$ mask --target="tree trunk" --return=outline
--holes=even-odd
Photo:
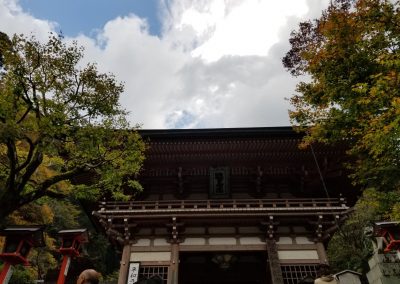
[[[19,195],[11,190],[5,190],[8,191],[1,195],[0,200],[0,222],[2,223],[7,216],[21,207],[19,200]]]

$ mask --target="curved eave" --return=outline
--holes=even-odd
[[[196,138],[204,138],[208,139],[223,138],[247,138],[286,137],[290,137],[294,138],[303,136],[304,135],[293,130],[293,128],[289,126],[284,127],[265,127],[243,128],[214,128],[192,129],[158,129],[138,130],[139,134],[144,138],[157,139],[173,139]]]

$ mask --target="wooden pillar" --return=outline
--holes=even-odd
[[[180,229],[183,225],[183,223],[177,221],[177,217],[173,216],[175,217],[172,217],[171,223],[167,224],[167,227],[169,227],[171,231],[171,237],[169,241],[171,244],[171,261],[170,265],[171,273],[168,275],[171,275],[171,280],[168,281],[168,284],[178,284],[178,279],[179,257],[179,244],[181,241],[179,234]]]
[[[63,255],[63,259],[57,282],[57,284],[64,284],[68,271],[71,261],[71,256],[69,255]]]
[[[126,284],[128,273],[130,258],[131,250],[131,246],[128,242],[128,244],[125,244],[123,250],[121,259],[120,264],[120,269],[119,273],[118,284]]]
[[[172,243],[171,248],[171,274],[172,278],[170,282],[168,283],[173,284],[178,284],[178,279],[179,273],[178,275],[179,267],[179,244],[177,243]]]
[[[328,263],[327,255],[325,249],[325,248],[322,242],[319,241],[316,243],[318,256],[320,260],[320,262],[324,263]]]
[[[267,239],[266,242],[268,257],[269,263],[269,267],[271,275],[272,284],[284,284],[283,279],[282,273],[279,260],[277,247],[276,243],[274,239]]]

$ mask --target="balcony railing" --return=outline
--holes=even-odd
[[[284,213],[290,213],[299,212],[303,213],[310,212],[317,212],[336,213],[345,211],[349,209],[343,198],[320,198],[316,199],[241,199],[207,200],[173,200],[141,201],[117,202],[116,201],[102,202],[99,209],[96,213],[102,215],[141,215],[146,214],[150,216],[154,215],[175,214],[179,215],[184,214],[196,214],[235,213],[239,214],[248,213],[273,213],[277,212]]]

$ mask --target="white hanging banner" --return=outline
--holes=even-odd
[[[127,284],[133,284],[138,282],[139,267],[140,263],[138,262],[131,262],[129,265],[128,276],[127,280]]]

